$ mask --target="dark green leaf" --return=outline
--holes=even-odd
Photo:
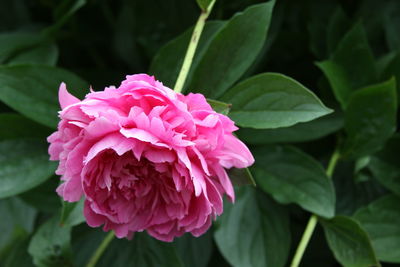
[[[58,187],[60,180],[58,176],[54,175],[47,180],[47,181],[32,189],[19,195],[19,199],[20,198],[27,204],[31,206],[40,211],[47,213],[54,213],[59,212],[61,207],[61,203],[60,198],[56,192],[56,188]]]
[[[327,30],[327,43],[328,51],[329,53],[333,53],[342,38],[351,25],[350,20],[343,10],[343,8],[339,5],[335,10],[330,19]]]
[[[194,91],[202,93],[208,97],[217,99],[221,95],[240,78],[251,65],[260,51],[265,41],[275,1],[269,1],[268,3],[264,3],[252,6],[248,8],[242,13],[236,15],[222,28],[211,42],[206,52],[193,73],[193,78],[187,87],[190,91]]]
[[[25,138],[44,138],[51,134],[51,130],[48,128],[36,123],[33,121],[26,118],[25,117],[15,113],[0,113],[0,140],[10,139]]]
[[[400,263],[400,226],[400,198],[393,195],[388,195],[373,202],[368,206],[357,211],[354,216],[368,233],[371,239],[373,246],[375,249],[378,259],[387,262]]]
[[[285,127],[293,125],[300,122],[306,122],[333,112],[329,108],[325,107],[321,101],[310,91],[299,83],[292,79],[281,74],[273,73],[264,73],[248,79],[238,84],[223,95],[221,99],[226,102],[232,103],[232,109],[229,115],[235,122],[238,126],[262,129]]]
[[[154,77],[163,82],[166,86],[173,87],[179,74],[188,45],[194,28],[192,27],[186,31],[175,39],[174,39],[161,48],[152,61],[150,68],[149,73],[156,76]],[[206,23],[199,41],[189,74],[187,80],[190,80],[194,70],[210,44],[214,37],[225,24],[223,21],[211,21]]]
[[[210,231],[199,237],[194,237],[188,233],[183,236],[179,238],[174,242],[176,246],[177,251],[185,266],[190,267],[207,267],[212,254],[213,248],[212,235],[211,231]]]
[[[8,65],[29,64],[40,64],[52,66],[56,65],[58,58],[58,50],[57,46],[53,43],[48,42],[46,43],[42,43],[28,50],[18,54],[8,61]]]
[[[289,127],[273,129],[259,129],[243,128],[238,131],[237,134],[240,138],[242,140],[249,144],[259,145],[260,144],[267,144],[291,142],[304,142],[318,139],[324,137],[340,130],[344,126],[343,117],[336,112],[305,123],[299,123]]]
[[[251,185],[255,186],[256,184],[254,179],[249,169],[247,168],[237,169],[239,168],[232,168],[227,171],[228,173],[228,175],[233,184],[233,185],[238,186],[247,185]]]
[[[61,227],[58,220],[57,216],[49,220],[39,228],[32,238],[28,250],[29,254],[33,257],[33,260],[36,266],[42,267],[61,266],[72,266],[71,260],[70,237],[70,227]]]
[[[348,103],[348,107],[345,113],[345,130],[347,135],[347,139],[344,145],[342,155],[353,158],[365,156],[373,153],[380,149],[395,131],[397,106],[396,95],[396,84],[394,78],[383,83],[374,85],[360,89],[353,93]]]
[[[376,179],[385,187],[389,190],[396,194],[400,196],[400,168],[398,158],[398,154],[400,150],[400,135],[396,135],[388,141],[383,150],[372,156],[368,167],[371,171]]]
[[[209,6],[212,1],[213,0],[196,0],[197,3],[201,9],[205,11],[206,10],[207,10]]]
[[[335,213],[335,194],[332,182],[326,175],[324,170],[320,164],[308,155],[292,147],[270,146],[259,147],[253,150],[256,159],[256,163],[252,169],[254,175],[258,186],[266,192],[272,195],[278,202],[286,204],[289,203],[296,203],[306,210],[324,217],[332,217]]]
[[[36,46],[42,41],[42,37],[39,34],[33,33],[14,32],[16,33],[4,33],[0,34],[0,64],[3,64],[22,51],[25,51],[31,49]]]
[[[71,93],[78,97],[82,97],[88,90],[88,86],[84,81],[74,74],[65,70],[49,66],[29,65],[24,66],[9,66],[0,68],[0,100],[9,106],[20,112],[27,117],[45,125],[51,127],[56,127],[58,120],[57,113],[60,109],[58,102],[58,98],[57,94],[59,86],[62,81],[66,82],[68,88]]]
[[[362,24],[357,23],[353,28],[349,30],[340,42],[335,52],[329,60],[317,64],[322,70],[329,81],[336,98],[342,106],[344,110],[349,100],[350,96],[354,90],[372,83],[377,82],[377,73],[373,56],[364,30]]]
[[[10,198],[6,199],[0,199],[0,215],[5,219],[0,220],[0,232],[2,233],[0,236],[0,251],[10,241],[15,230],[23,231],[24,233],[29,234],[33,230],[34,222],[36,215],[36,211],[27,205],[17,198]]]
[[[228,115],[231,107],[231,104],[229,104],[219,101],[211,99],[207,99],[207,101],[213,109],[215,111],[222,114],[227,115]]]
[[[382,75],[384,79],[389,79],[389,78],[394,76],[395,77],[397,82],[399,82],[400,80],[400,53],[396,53],[398,54],[390,54],[386,57],[381,60],[382,61],[387,61],[385,62],[381,62],[384,67],[382,70]],[[400,98],[400,84],[397,84],[398,100],[399,102]]]
[[[76,0],[72,1],[68,0],[64,0],[59,3],[59,4],[55,11],[55,15],[56,21],[53,25],[44,30],[45,34],[51,34],[58,30],[60,28],[68,21],[70,17],[82,7],[86,4],[86,0]]]
[[[19,139],[15,140],[6,140],[0,142],[0,198],[3,198],[21,193],[30,189],[42,183],[54,173],[56,164],[48,160],[47,146],[42,140],[30,140]]]
[[[289,218],[285,209],[266,196],[249,187],[240,187],[237,193],[237,199],[235,205],[228,204],[224,206],[224,213],[218,220],[218,226],[215,232],[215,239],[219,249],[226,260],[234,267],[283,267],[286,263],[290,247],[290,239]]]
[[[151,237],[145,233],[136,233],[131,241],[121,239],[119,240],[113,240],[105,253],[101,258],[97,266],[100,267],[107,267],[111,266],[116,267],[126,267],[124,266],[140,267],[144,266],[149,267],[169,267],[171,266],[182,267],[183,265],[175,249],[171,244],[159,241]]]
[[[327,241],[335,257],[340,264],[345,267],[362,267],[381,266],[377,260],[369,238],[367,234],[357,221],[349,217],[341,216],[337,216],[329,220],[321,220]]]
[[[85,218],[83,214],[84,199],[82,199],[78,202],[73,202],[73,203],[62,201],[63,205],[61,217],[60,221],[60,225],[66,226],[69,227],[75,226],[85,221]]]
[[[8,252],[4,260],[4,264],[0,266],[7,267],[34,267],[34,265],[32,261],[32,257],[29,255],[27,251],[29,243],[29,238],[27,237],[23,237],[25,238],[19,238],[12,246]]]

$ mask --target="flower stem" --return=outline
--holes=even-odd
[[[102,255],[109,244],[110,244],[114,237],[114,232],[112,231],[111,230],[103,240],[100,245],[94,253],[88,262],[86,266],[87,267],[94,267]]]
[[[314,213],[310,218],[308,222],[305,230],[296,251],[291,263],[290,267],[298,267],[304,254],[306,248],[309,242],[317,224],[318,220],[317,216]],[[340,153],[336,148],[331,157],[326,170],[326,175],[327,173],[328,178],[332,178],[332,176],[338,161],[340,157]]]
[[[202,11],[198,19],[193,31],[185,56],[181,69],[175,84],[174,89],[177,93],[181,92],[192,64],[194,55],[205,24],[206,20],[211,12],[215,2],[215,0],[212,0],[207,9]]]

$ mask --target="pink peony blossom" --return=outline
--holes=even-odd
[[[212,110],[202,94],[181,95],[164,86],[153,77],[143,74],[127,76],[118,89],[110,86],[103,91],[88,93],[83,101],[69,94],[64,83],[60,84],[59,99],[62,110],[59,114],[60,120],[57,131],[48,137],[50,160],[60,160],[57,172],[63,182],[56,191],[65,201],[74,202],[85,196],[84,214],[89,225],[95,227],[103,225],[105,231],[114,230],[117,237],[132,237],[134,232],[146,230],[151,236],[164,241],[170,241],[188,231],[195,236],[203,234],[210,226],[213,219],[223,211],[223,194],[234,202],[234,191],[230,180],[225,170],[232,167],[241,168],[247,167],[254,162],[254,158],[246,146],[231,133],[238,129],[229,118]]]

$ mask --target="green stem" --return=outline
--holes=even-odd
[[[111,230],[103,240],[102,242],[90,259],[87,264],[86,267],[94,267],[104,252],[107,247],[113,239],[114,237],[114,232],[112,231]]]
[[[181,69],[174,87],[174,91],[178,93],[181,92],[192,64],[194,55],[205,24],[206,20],[211,12],[215,2],[215,0],[212,0],[207,9],[202,11],[198,19],[193,31],[185,56]]]
[[[306,248],[309,242],[317,224],[318,220],[317,216],[313,214],[310,218],[308,222],[305,230],[296,251],[291,263],[290,267],[298,267],[304,254]],[[329,178],[332,178],[332,176],[338,161],[340,158],[340,154],[339,152],[336,148],[331,157],[326,170],[326,173]]]

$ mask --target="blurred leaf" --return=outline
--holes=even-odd
[[[256,160],[256,162],[252,171],[256,179],[257,185],[263,190],[273,196],[275,200],[283,204],[296,203],[306,210],[324,217],[333,217],[335,213],[335,194],[332,182],[327,176],[321,165],[310,156],[292,147],[272,146],[266,146],[253,149]]]
[[[177,251],[185,266],[190,267],[207,267],[213,251],[213,247],[212,234],[210,230],[208,232],[199,237],[195,237],[188,233],[179,238],[174,242],[177,249]]]
[[[330,18],[329,23],[327,29],[327,43],[328,51],[330,54],[334,52],[340,42],[340,41],[347,31],[351,26],[351,24],[350,20],[343,10],[343,9],[340,5],[338,6],[337,6],[334,12]]]
[[[39,44],[42,40],[42,36],[36,33],[13,32],[15,33],[0,33],[0,64],[3,64],[22,51],[25,51],[33,48]]]
[[[340,42],[335,52],[329,60],[317,63],[317,66],[321,68],[328,80],[332,88],[336,98],[345,110],[348,103],[350,96],[354,90],[372,83],[377,82],[377,72],[374,59],[363,27],[361,23],[357,23],[354,27],[349,30]]]
[[[29,242],[29,238],[25,237],[26,238],[21,238],[16,241],[6,256],[5,260],[4,261],[3,267],[33,267],[34,265],[32,261],[32,257],[27,253]]]
[[[275,1],[273,0],[266,3],[251,6],[242,13],[235,15],[218,33],[212,41],[209,46],[203,57],[194,71],[192,79],[187,87],[191,91],[199,92],[208,97],[217,99],[233,84],[238,80],[251,65],[260,51],[265,41]]]
[[[237,186],[250,185],[256,186],[255,180],[254,179],[249,169],[247,168],[242,168],[240,169],[236,168],[232,168],[228,170],[227,171],[228,175],[233,185]]]
[[[54,13],[55,20],[56,20],[54,24],[51,26],[45,29],[44,32],[46,35],[50,35],[57,31],[67,22],[70,17],[82,7],[86,4],[87,0],[62,0],[57,7]]]
[[[85,218],[83,214],[84,200],[83,198],[78,202],[69,203],[71,202],[62,201],[63,205],[60,222],[60,225],[68,227],[72,227],[84,222]]]
[[[211,99],[207,99],[208,104],[213,108],[213,110],[219,113],[226,115],[228,115],[231,107],[231,104],[229,104],[219,101]]]
[[[111,266],[116,267],[124,267],[128,266],[137,267],[147,266],[152,267],[171,267],[169,266],[184,267],[173,245],[171,244],[159,241],[151,237],[145,233],[136,233],[131,241],[124,239],[114,239],[98,262],[97,267],[107,267]]]
[[[39,267],[64,266],[72,266],[71,258],[70,239],[70,227],[61,227],[58,222],[59,222],[57,216],[55,216],[39,227],[39,228],[32,238],[28,250],[29,254],[33,257],[34,264]]]
[[[274,129],[261,129],[241,128],[237,133],[241,140],[242,140],[249,144],[257,145],[264,144],[282,143],[293,142],[291,143],[300,142],[305,142],[315,140],[326,136],[336,132],[342,128],[344,123],[342,115],[338,115],[337,111],[326,116],[307,122],[296,124],[292,126]]]
[[[345,130],[347,135],[347,139],[344,145],[342,154],[347,157],[355,158],[369,155],[380,149],[395,131],[396,123],[397,104],[396,97],[396,84],[394,79],[382,83],[374,85],[355,91],[349,100],[347,109],[345,113]]]
[[[213,0],[196,0],[197,3],[201,9],[205,11],[205,9],[206,11],[208,7],[212,1]]]
[[[18,140],[6,140],[0,142],[0,198],[3,198],[21,193],[30,189],[40,184],[50,177],[54,173],[56,164],[57,163],[48,161],[47,145],[40,140],[16,139]]]
[[[56,65],[58,58],[58,50],[57,46],[53,43],[43,43],[31,49],[18,54],[8,61],[8,65],[29,64],[40,64],[52,66]]]
[[[378,259],[387,262],[400,263],[400,226],[400,198],[393,195],[388,195],[373,202],[366,207],[359,209],[354,216],[368,233],[371,239],[373,246],[375,249]]]
[[[179,74],[187,48],[189,44],[193,29],[193,26],[181,35],[169,42],[161,48],[153,59],[150,68],[149,73],[155,76],[159,80],[163,82],[166,86],[173,87]],[[200,60],[206,51],[211,42],[219,31],[226,23],[223,21],[211,21],[206,23],[203,31],[201,35],[187,80],[189,80],[193,73],[193,71],[199,63]]]
[[[371,242],[366,232],[359,224],[359,223],[349,217],[341,216],[337,216],[329,220],[320,220],[324,229],[327,241],[335,257],[342,266],[347,267],[361,267],[380,266],[379,262],[377,261],[375,253],[372,247]]]
[[[0,113],[0,140],[10,139],[27,138],[44,138],[51,134],[51,130],[50,129],[34,122],[34,121],[28,119],[18,114],[14,113]]]
[[[394,76],[395,77],[397,82],[400,82],[400,52],[396,54],[390,54],[385,58],[386,60],[384,67],[382,70],[382,75],[383,79],[389,79]],[[400,100],[400,84],[397,84],[397,94],[398,92],[397,98],[399,102]]]
[[[10,198],[6,199],[0,199],[0,213],[3,219],[0,222],[0,232],[2,233],[0,236],[0,252],[6,244],[12,239],[13,233],[16,229],[28,234],[33,230],[35,217],[36,217],[36,211],[32,208],[27,205],[17,198]]]
[[[371,171],[376,179],[386,188],[399,196],[400,196],[400,169],[398,157],[398,154],[400,150],[400,135],[396,135],[388,141],[385,146],[383,150],[380,151],[372,157],[368,167]]]
[[[289,218],[285,208],[277,204],[269,198],[250,187],[240,187],[237,191],[237,197],[235,205],[227,203],[224,207],[224,212],[217,222],[218,226],[215,232],[215,240],[220,251],[226,260],[234,267],[283,267],[286,263],[289,252],[291,239],[289,225]]]
[[[284,75],[275,73],[265,73],[250,78],[240,83],[226,92],[221,98],[225,102],[232,103],[232,109],[229,115],[235,122],[238,126],[265,129],[287,127],[300,122],[306,122],[328,114],[333,111],[326,107],[313,93],[296,81]]]
[[[14,66],[0,67],[0,100],[14,109],[20,112],[27,117],[52,128],[56,127],[58,120],[57,113],[60,109],[58,102],[58,89],[61,82],[66,82],[69,92],[78,97],[82,97],[88,90],[88,85],[80,78],[71,72],[58,68],[48,66],[34,65]]]

